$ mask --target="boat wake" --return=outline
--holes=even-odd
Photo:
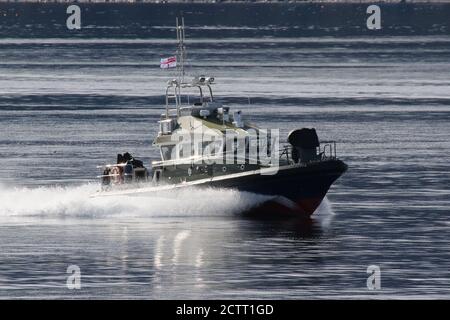
[[[15,217],[40,217],[63,218],[75,217],[98,218],[115,216],[120,217],[148,217],[183,216],[219,216],[240,213],[269,199],[265,196],[232,190],[218,189],[202,189],[190,188],[167,191],[153,195],[127,196],[90,197],[98,190],[98,184],[86,184],[79,186],[66,186],[18,187],[0,185],[0,218]]]

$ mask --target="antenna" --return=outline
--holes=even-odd
[[[184,82],[184,78],[185,74],[184,65],[186,58],[186,50],[184,42],[185,38],[184,17],[181,17],[181,25],[179,22],[178,16],[176,19],[177,40],[178,44],[177,49],[177,57],[178,61],[177,63],[178,79],[180,83]]]

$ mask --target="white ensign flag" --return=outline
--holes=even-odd
[[[160,68],[164,69],[176,67],[177,61],[176,56],[171,56],[173,57],[163,58],[162,57],[160,64]]]

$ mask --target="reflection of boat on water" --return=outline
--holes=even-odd
[[[160,150],[162,160],[152,161],[152,170],[148,171],[141,162],[127,153],[118,156],[117,163],[104,166],[101,177],[103,188],[101,195],[137,195],[190,186],[228,188],[273,196],[257,209],[260,211],[296,213],[311,215],[319,205],[333,182],[346,171],[347,166],[336,157],[336,145],[333,141],[320,143],[315,130],[305,128],[292,131],[287,138],[289,144],[279,147],[278,130],[265,130],[243,119],[241,111],[233,111],[214,98],[212,87],[215,82],[214,77],[198,76],[189,82],[185,80],[184,64],[186,57],[184,38],[184,22],[180,26],[177,19],[177,33],[178,43],[177,58],[173,57],[161,61],[163,67],[177,66],[178,77],[168,82],[166,92],[166,107],[159,122],[159,133],[152,144]]]

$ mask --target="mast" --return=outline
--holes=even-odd
[[[181,25],[179,22],[178,16],[176,19],[177,43],[178,41],[177,52],[177,56],[178,62],[177,60],[178,81],[179,83],[183,83],[185,74],[184,65],[186,58],[186,50],[184,42],[185,40],[184,18],[185,17],[181,17]]]

